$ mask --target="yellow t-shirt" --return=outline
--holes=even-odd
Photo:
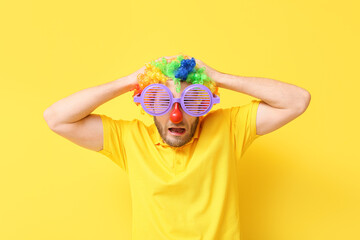
[[[103,120],[104,138],[103,149],[98,152],[104,154],[117,164],[129,177],[133,209],[132,240],[183,240],[187,239],[218,240],[231,240],[240,239],[238,171],[237,165],[241,157],[254,139],[260,136],[256,134],[256,115],[260,100],[253,100],[249,103],[241,106],[215,110],[200,118],[194,136],[190,142],[179,148],[172,147],[163,142],[154,123],[148,127],[137,118],[131,121],[123,120],[115,120],[105,115],[99,114]]]

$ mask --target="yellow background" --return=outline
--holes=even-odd
[[[293,84],[309,90],[312,97],[310,105],[304,114],[281,128],[256,140],[243,157],[241,175],[243,240],[279,240],[360,239],[360,207],[359,100],[359,1],[288,1],[284,0],[214,1],[44,1],[2,1],[0,8],[1,37],[0,42],[1,113],[0,210],[0,240],[129,239],[131,235],[131,204],[129,184],[125,174],[110,159],[74,144],[51,131],[43,118],[43,111],[55,102],[80,90],[105,83],[130,74],[152,60],[181,53],[200,59],[210,66],[222,72],[243,76],[266,77]],[[115,118],[129,119],[140,118],[149,123],[152,119],[141,115],[139,109],[132,101],[132,92],[128,92],[97,108],[93,113],[103,113]],[[213,109],[248,103],[254,97],[220,88],[221,103]]]

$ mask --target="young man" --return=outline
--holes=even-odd
[[[240,239],[239,191],[237,174],[239,161],[248,147],[257,137],[274,131],[302,114],[309,105],[310,95],[308,91],[296,86],[271,79],[236,76],[219,72],[211,68],[201,61],[196,59],[197,66],[206,67],[206,73],[215,81],[217,86],[247,94],[260,99],[241,106],[215,110],[203,116],[198,117],[190,116],[176,102],[170,111],[163,115],[154,117],[154,124],[148,126],[136,119],[130,121],[113,119],[103,114],[91,114],[97,107],[115,97],[134,89],[137,82],[136,76],[143,71],[144,67],[133,74],[105,84],[82,90],[55,103],[45,111],[44,117],[51,130],[80,146],[99,152],[114,161],[129,177],[133,207],[133,239],[204,239],[208,240],[221,239]],[[180,97],[183,90],[191,84],[181,81],[181,92],[175,91],[174,83],[170,78],[165,84],[176,98]],[[175,122],[169,116],[175,111],[180,120]]]

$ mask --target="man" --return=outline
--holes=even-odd
[[[136,119],[130,121],[113,119],[103,114],[91,114],[97,107],[111,99],[133,89],[136,84],[136,77],[144,68],[130,75],[108,83],[80,91],[55,103],[45,111],[44,117],[50,128],[58,134],[83,147],[99,152],[114,161],[129,177],[133,207],[133,224],[132,235],[133,239],[204,239],[208,240],[221,239],[240,239],[239,194],[237,173],[239,161],[248,147],[257,137],[274,131],[302,114],[309,105],[310,95],[308,91],[293,85],[270,79],[250,77],[242,77],[218,72],[199,60],[195,60],[198,66],[206,68],[207,75],[216,82],[217,86],[247,94],[260,99],[241,106],[213,111],[204,116],[196,117],[188,115],[181,107],[173,108],[164,115],[154,117],[154,124],[148,126]],[[182,92],[190,83],[181,82],[181,91],[177,92],[173,81],[169,79],[165,84],[171,91],[175,98],[180,97]],[[182,120],[174,123],[169,116],[174,110]],[[177,128],[182,128],[182,133],[178,133]]]

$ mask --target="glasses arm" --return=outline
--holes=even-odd
[[[216,95],[215,96],[214,98],[213,96],[213,104],[217,104],[220,103],[220,97]]]
[[[134,102],[136,102],[140,103],[141,101],[141,97],[139,96],[135,96],[134,98]]]

